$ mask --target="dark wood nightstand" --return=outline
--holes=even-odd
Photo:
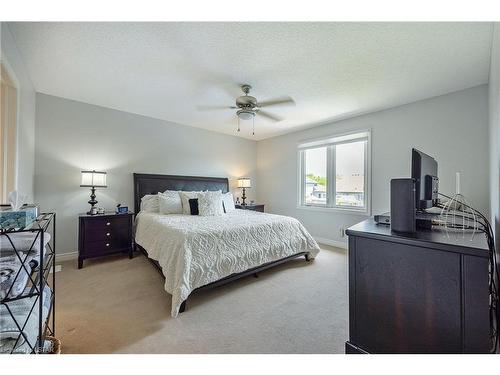
[[[242,205],[235,205],[235,208],[238,209],[243,209],[256,211],[260,212],[264,212],[264,209],[265,205],[263,204],[254,204],[252,205],[248,204],[244,206]]]
[[[132,212],[119,214],[108,212],[109,213],[95,215],[79,214],[79,226],[78,267],[80,270],[83,266],[83,260],[103,256],[119,253],[128,253],[131,260],[133,256],[133,234],[132,226],[134,214]]]

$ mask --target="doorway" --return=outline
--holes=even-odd
[[[13,77],[9,72],[4,62],[0,62],[1,75],[0,102],[1,102],[0,117],[0,203],[6,203],[8,193],[16,189],[17,138],[18,95],[18,88]]]

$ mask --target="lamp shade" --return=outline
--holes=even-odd
[[[95,171],[81,171],[81,183],[80,187],[103,187],[103,188],[107,187],[106,180],[106,172],[101,172],[97,171],[93,170]]]
[[[238,181],[238,187],[241,188],[251,188],[251,182],[250,178],[239,178]]]

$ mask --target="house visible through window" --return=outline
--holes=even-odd
[[[370,135],[368,131],[364,132],[332,137],[323,140],[306,142],[299,145],[300,186],[299,191],[299,205],[305,207],[313,207],[336,208],[367,212],[369,204],[369,174],[369,143]]]

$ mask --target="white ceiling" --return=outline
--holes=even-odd
[[[10,23],[9,27],[25,61],[35,88],[39,92],[257,140],[334,120],[398,105],[486,83],[488,78],[492,24],[488,23]],[[250,83],[253,87],[251,94],[262,100],[288,95],[296,99],[296,107],[278,107],[268,110],[286,118],[276,124],[260,117],[256,117],[256,136],[252,137],[250,127],[244,127],[241,133],[236,133],[236,117],[233,110],[199,112],[197,105],[233,105],[241,83]]]

